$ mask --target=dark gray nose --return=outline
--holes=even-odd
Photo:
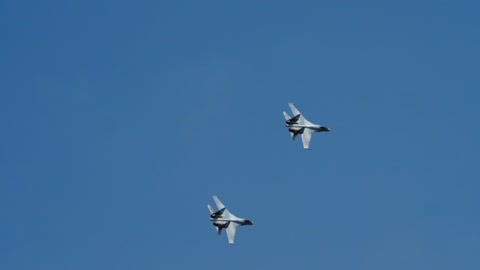
[[[330,132],[330,128],[326,127],[321,127],[320,131],[329,132]]]

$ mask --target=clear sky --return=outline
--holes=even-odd
[[[49,1],[5,0],[0,3],[0,270],[129,269],[360,269],[371,270],[480,269],[479,126],[480,106],[480,1],[111,1]],[[256,225],[238,229],[235,245],[229,246],[225,236],[218,237],[209,219],[207,205],[215,194],[238,216],[252,219]],[[293,101],[310,121],[331,127],[331,133],[314,134],[310,151],[304,151],[299,141],[293,143],[284,125],[282,111]]]

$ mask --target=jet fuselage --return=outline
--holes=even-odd
[[[330,130],[329,128],[319,125],[306,125],[294,124],[288,125],[287,123],[286,127],[289,127],[289,131],[294,132],[302,129],[303,128],[308,128],[313,130],[316,132],[329,132]]]

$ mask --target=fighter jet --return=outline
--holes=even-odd
[[[218,198],[217,196],[212,196],[215,202],[218,209],[216,212],[212,206],[208,205],[208,208],[211,214],[210,216],[211,220],[217,231],[218,235],[221,235],[222,229],[226,229],[226,231],[228,238],[229,244],[234,244],[234,240],[236,231],[238,227],[246,225],[253,225],[254,223],[250,220],[237,217],[231,213],[229,211]]]
[[[318,132],[329,132],[330,128],[319,125],[314,124],[308,121],[298,110],[293,103],[288,103],[289,106],[294,116],[292,117],[289,116],[288,113],[284,112],[283,113],[286,120],[286,126],[291,134],[293,140],[295,141],[298,135],[301,135],[304,149],[309,150],[309,146],[312,134]]]

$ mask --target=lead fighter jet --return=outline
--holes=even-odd
[[[253,225],[254,223],[250,220],[236,217],[231,213],[229,211],[218,198],[217,196],[213,196],[213,198],[219,211],[215,211],[212,206],[208,205],[208,208],[211,214],[210,217],[219,235],[222,233],[222,229],[226,229],[226,231],[228,238],[229,244],[234,244],[234,240],[236,231],[238,227],[246,225]]]
[[[293,103],[288,103],[289,106],[294,116],[292,117],[289,116],[288,113],[284,112],[283,113],[286,120],[286,127],[288,127],[291,134],[293,140],[295,141],[298,135],[301,135],[304,149],[309,150],[309,146],[312,134],[318,132],[329,132],[330,128],[319,125],[314,124],[308,121],[298,110]]]

